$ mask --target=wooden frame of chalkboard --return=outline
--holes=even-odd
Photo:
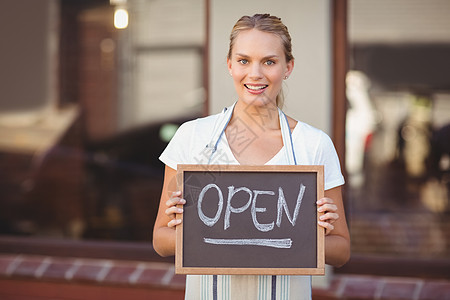
[[[301,166],[279,165],[250,166],[232,165],[178,165],[177,178],[178,187],[186,201],[183,214],[176,216],[184,221],[176,227],[176,243],[175,270],[177,274],[226,274],[271,275],[323,275],[325,271],[324,242],[324,228],[318,225],[317,221],[321,214],[317,210],[316,201],[324,196],[324,181],[323,166]]]

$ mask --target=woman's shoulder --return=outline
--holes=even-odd
[[[318,136],[325,134],[325,135],[327,134],[320,129],[319,129],[307,123],[300,121],[289,116],[287,116],[288,122],[292,132],[294,133],[301,134],[305,134],[320,135]]]
[[[304,122],[300,121],[296,121],[297,123],[295,127],[295,132],[296,130],[297,134],[310,135],[316,135],[318,136],[327,135],[324,131],[314,126]]]
[[[215,115],[210,115],[203,117],[196,118],[185,122],[180,125],[179,130],[188,131],[193,131],[199,129],[203,131],[211,128],[214,126],[218,119],[220,114],[213,114]]]
[[[183,123],[180,126],[161,155],[160,158],[164,163],[174,169],[176,169],[178,163],[198,163],[199,158],[202,159],[204,155],[202,151],[211,139],[212,131],[217,118],[215,115],[208,116],[190,120]]]
[[[327,133],[321,129],[299,120],[292,134],[294,142],[301,143],[305,143],[306,141],[311,145],[316,144],[314,145],[319,145],[327,147],[333,144],[331,139]]]
[[[174,138],[183,139],[194,139],[194,141],[208,139],[211,135],[219,119],[220,114],[208,115],[210,116],[201,117],[187,121],[181,124],[176,133]]]

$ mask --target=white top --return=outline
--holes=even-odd
[[[219,300],[248,299],[311,299],[311,276],[299,276],[285,275],[281,276],[261,275],[187,275],[185,299],[215,299]],[[226,135],[222,134],[225,115],[233,112],[225,112],[187,122],[182,124],[160,157],[160,160],[168,166],[176,170],[178,164],[239,164],[229,146]],[[344,179],[341,173],[338,157],[331,139],[323,132],[303,122],[298,122],[292,133],[292,142],[296,160],[298,165],[324,165],[324,172],[325,190],[344,184]],[[283,165],[292,164],[286,142],[278,153],[269,160],[265,165]],[[239,139],[240,150],[253,141],[238,137],[243,132],[237,132],[230,138]],[[282,130],[283,140],[286,141],[287,133]],[[213,146],[217,141],[216,151],[213,151]]]
[[[190,121],[182,124],[160,157],[162,162],[173,169],[177,170],[177,164],[220,164],[239,164],[230,148],[225,134],[223,134],[217,146],[217,150],[210,161],[211,149],[206,147],[211,143],[211,137],[214,133],[218,123],[222,117],[223,113],[218,114]],[[329,136],[322,131],[307,124],[299,121],[292,132],[292,140],[298,165],[324,165],[324,172],[325,190],[344,184],[344,179],[341,173],[338,157],[333,144]],[[284,165],[289,164],[286,155],[286,146],[283,146],[278,153],[267,162],[266,165]],[[245,147],[245,143],[251,143],[251,140],[245,141],[243,139],[241,148]],[[238,132],[234,138],[238,138]]]

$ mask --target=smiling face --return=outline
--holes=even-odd
[[[228,68],[233,78],[239,101],[242,101],[249,105],[276,105],[276,98],[281,90],[283,79],[291,74],[293,67],[293,60],[286,62],[286,57],[281,38],[275,34],[265,32],[255,29],[251,29],[240,32],[236,39],[231,53],[231,57],[227,59]]]

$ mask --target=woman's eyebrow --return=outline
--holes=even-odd
[[[272,55],[268,55],[262,58],[262,60],[264,60],[274,58],[278,58],[279,56],[274,54]],[[251,57],[245,54],[237,53],[234,55],[244,58],[249,58]]]
[[[249,56],[244,54],[238,53],[236,53],[236,56],[239,56],[244,58],[248,58]]]

